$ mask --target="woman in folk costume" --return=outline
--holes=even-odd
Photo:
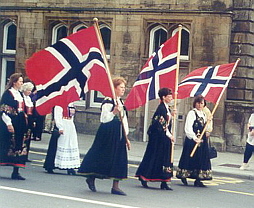
[[[34,87],[34,86],[31,82],[27,82],[22,85],[21,90],[22,93],[24,98],[25,107],[25,111],[27,115],[28,123],[27,129],[28,127],[27,134],[27,138],[26,142],[27,150],[26,162],[30,162],[30,160],[28,160],[28,156],[30,148],[31,139],[31,135],[34,123],[33,111],[34,105],[31,99],[30,95]]]
[[[10,79],[5,92],[3,94],[0,103],[0,165],[7,166],[13,166],[13,171],[11,177],[13,179],[20,180],[24,180],[26,179],[19,174],[19,167],[24,168],[26,159],[27,151],[26,145],[27,133],[27,122],[26,115],[24,111],[24,100],[20,91],[19,91],[23,83],[23,78],[21,73],[16,73],[11,75]]]
[[[206,102],[203,97],[200,95],[194,98],[193,107],[194,109],[189,112],[186,119],[185,128],[186,137],[185,140],[181,157],[179,163],[177,172],[176,177],[180,179],[184,185],[188,185],[187,178],[196,179],[193,186],[202,187],[206,186],[200,181],[205,180],[212,180],[212,176],[211,163],[209,157],[208,143],[207,138],[211,133],[205,133],[203,137],[199,138],[207,121],[206,113],[202,110],[206,106]],[[193,157],[190,157],[192,151],[197,142],[199,145]]]
[[[116,96],[116,99],[109,98],[105,98],[102,104],[101,110],[102,110],[100,119],[101,123],[96,135],[94,142],[92,146],[84,158],[80,168],[78,172],[83,175],[87,177],[86,181],[90,190],[96,193],[95,182],[95,178],[106,179],[113,179],[113,183],[111,191],[111,194],[126,195],[119,187],[119,181],[127,178],[127,156],[126,143],[129,148],[130,142],[125,136],[125,134],[128,135],[129,129],[128,131],[127,113],[122,101],[120,97],[124,95],[126,82],[123,78],[119,77],[113,79],[113,83]],[[121,116],[120,118],[119,113]]]
[[[64,109],[59,106],[55,106],[53,111],[53,115],[55,122],[55,127],[51,137],[47,154],[44,166],[48,173],[54,173],[53,170],[55,168],[67,170],[68,175],[75,175],[76,173],[74,169],[80,167],[80,156],[79,152],[77,135],[76,130],[74,122],[75,109],[72,102]]]
[[[173,163],[171,163],[171,152],[172,142],[174,142],[174,138],[171,132],[172,115],[168,105],[171,101],[173,99],[171,90],[167,88],[161,88],[158,93],[161,101],[154,114],[152,120],[151,124],[148,131],[149,139],[145,153],[142,161],[136,173],[136,177],[138,177],[143,187],[148,188],[147,182],[161,182],[160,188],[167,190],[173,190],[167,183],[173,175]]]

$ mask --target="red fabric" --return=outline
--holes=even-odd
[[[169,39],[163,44],[160,47],[157,51],[152,54],[152,55],[145,64],[142,69],[138,77],[126,99],[125,104],[127,110],[131,110],[143,106],[147,102],[154,99],[158,98],[158,89],[166,87],[174,90],[175,86],[176,66],[177,55],[178,43],[178,31],[174,36]]]
[[[38,98],[36,102],[36,108],[39,114],[44,115],[50,113],[52,109],[55,105],[59,105],[65,109],[69,103],[80,99],[82,90],[85,94],[89,90],[93,90],[100,91],[105,96],[112,97],[112,92],[110,86],[111,81],[105,67],[94,26],[92,26],[86,29],[83,29],[67,37],[62,39],[55,44],[40,51],[32,55],[26,62],[26,72],[28,76],[36,85],[38,92]]]
[[[223,89],[227,87],[228,83],[232,76],[234,68],[235,63],[228,63],[230,64],[217,65],[219,66],[211,67],[204,67],[197,69],[193,71],[185,77],[184,78],[179,84],[178,93],[178,98],[181,99],[189,97],[193,97],[197,95],[201,95],[208,101],[213,102],[211,103],[216,103],[218,99],[223,91]]]

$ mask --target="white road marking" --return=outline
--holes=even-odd
[[[131,206],[118,204],[105,202],[93,200],[86,199],[74,197],[61,195],[56,194],[52,194],[48,193],[34,191],[22,189],[15,188],[3,186],[0,186],[0,189],[6,190],[19,192],[24,193],[37,195],[49,197],[64,199],[69,200],[83,202],[93,204],[103,205],[105,206],[119,208],[139,208],[141,207],[137,207]]]

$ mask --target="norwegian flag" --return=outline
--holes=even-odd
[[[224,90],[228,85],[229,81],[232,77],[236,64],[237,63],[230,63],[228,64],[218,65],[214,67],[212,66],[200,68],[193,71],[189,74],[179,83],[178,92],[178,98],[181,99],[188,97],[194,97],[198,95],[202,95],[206,100],[212,102],[212,103],[216,103],[224,91]]]
[[[139,75],[126,99],[125,104],[126,108],[129,110],[137,108],[143,105],[148,101],[158,98],[158,91],[160,88],[167,87],[173,90],[175,87],[176,66],[177,60],[178,36],[178,31],[174,36],[169,39],[163,44],[162,44],[156,52],[154,52],[143,67]]]
[[[100,91],[105,96],[112,97],[112,92],[110,86],[109,74],[107,73],[97,37],[95,26],[91,26],[60,40],[56,43],[36,53],[26,61],[26,72],[29,78],[35,83],[37,90],[37,95],[36,108],[40,115],[45,115],[49,113],[55,105],[59,105],[64,108],[68,106],[69,103],[80,99],[88,90],[93,90]]]

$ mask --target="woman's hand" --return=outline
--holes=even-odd
[[[118,114],[120,112],[120,108],[119,105],[115,105],[115,106],[112,112],[113,112],[114,115]]]
[[[59,134],[63,134],[65,132],[63,130],[59,130]]]
[[[132,149],[131,148],[131,144],[129,139],[127,137],[126,141],[126,145],[128,150]]]
[[[250,131],[250,136],[254,136],[254,129],[252,129],[251,133]]]
[[[202,142],[202,140],[197,137],[198,138],[193,138],[194,141],[198,144]]]
[[[176,142],[175,141],[175,140],[174,136],[171,136],[170,138],[172,143]]]
[[[206,132],[206,136],[207,138],[210,137],[211,132],[210,134],[210,132]]]
[[[8,125],[7,127],[9,132],[12,133],[14,133],[14,129],[13,125]]]

